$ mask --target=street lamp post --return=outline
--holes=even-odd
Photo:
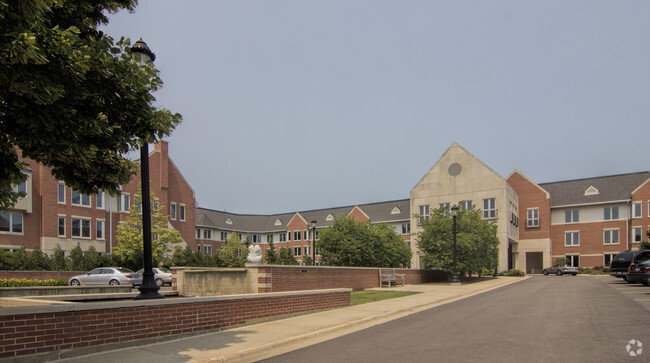
[[[312,220],[310,224],[311,224],[312,234],[312,265],[315,266],[316,264],[316,257],[315,246],[316,226],[317,222],[316,220]]]
[[[140,294],[133,299],[155,299],[164,298],[164,296],[158,293],[159,287],[154,280],[153,266],[152,247],[151,218],[150,193],[149,170],[149,159],[148,144],[146,140],[141,140],[140,151],[141,183],[142,198],[141,202],[142,214],[143,250],[144,266],[143,279],[139,288]],[[153,62],[155,59],[155,55],[141,38],[131,48],[138,64],[142,66],[149,61]]]
[[[453,228],[452,226],[453,232],[453,273],[450,283],[460,283],[460,281],[457,272],[457,227],[456,220],[459,208],[455,205],[449,210],[453,218]]]

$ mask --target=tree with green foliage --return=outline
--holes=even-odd
[[[269,243],[269,248],[266,250],[265,261],[268,264],[276,264],[276,262],[278,258],[276,250],[274,243],[271,240]]]
[[[312,266],[313,264],[313,260],[311,256],[307,255],[302,259],[302,265],[308,266]]]
[[[108,23],[108,14],[124,9],[133,12],[138,0],[67,0],[63,1],[43,0],[1,0],[0,6],[0,126],[0,209],[10,208],[22,194],[12,188],[27,178],[21,171],[25,165],[18,159],[18,150],[26,157],[51,168],[54,176],[76,190],[92,195],[101,190],[116,191],[120,185],[128,183],[136,170],[135,164],[124,157],[127,152],[137,150],[143,140],[152,143],[171,133],[181,120],[181,116],[153,106],[155,99],[151,93],[162,87],[162,82],[152,62],[143,67],[134,62],[129,39],[121,39],[116,42],[97,28]]]
[[[293,254],[292,249],[288,247],[281,247],[278,254],[278,259],[277,257],[275,265],[299,265],[299,264],[297,260]]]
[[[499,241],[497,237],[497,225],[490,221],[483,220],[480,211],[473,209],[471,210],[459,210],[456,218],[457,226],[457,271],[463,271],[471,273],[479,272],[485,269],[494,271],[498,262],[498,251]],[[423,253],[422,261],[426,269],[438,269],[451,272],[453,268],[453,219],[449,214],[448,208],[440,208],[432,211],[430,219],[422,221],[422,231],[416,235],[418,246]]]
[[[52,269],[56,271],[61,271],[65,270],[66,266],[65,256],[64,252],[58,243],[53,249],[52,256],[51,254],[52,265]]]
[[[648,241],[642,241],[639,248],[642,250],[650,249],[650,230],[649,228],[646,232],[646,233],[648,237]]]
[[[385,224],[371,224],[367,222],[358,222],[348,216],[340,216],[335,218],[328,228],[319,231],[319,237],[316,243],[321,255],[321,260],[324,265],[337,266],[376,267],[399,267],[408,265],[412,255],[410,248],[403,239],[394,229]]]
[[[37,246],[29,253],[28,260],[28,265],[30,270],[39,270],[41,271],[50,270],[52,266],[51,260],[47,254],[43,253],[39,246]]]
[[[118,243],[113,249],[113,254],[122,256],[129,260],[133,261],[138,266],[143,266],[143,243],[142,212],[141,207],[142,203],[141,188],[139,185],[138,192],[134,197],[134,202],[129,210],[129,214],[125,222],[118,225],[116,236]],[[172,250],[172,246],[183,241],[181,234],[169,224],[167,215],[163,214],[162,207],[159,203],[153,203],[156,199],[155,193],[151,190],[150,195],[151,207],[152,254],[155,265],[167,258]]]
[[[226,243],[218,252],[219,257],[222,262],[223,266],[228,267],[244,267],[248,253],[246,246],[242,243],[237,233],[232,233],[228,239]]]
[[[83,270],[83,252],[81,248],[79,242],[74,248],[70,250],[70,252],[66,258],[66,270],[71,271],[76,271]]]

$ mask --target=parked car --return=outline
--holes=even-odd
[[[627,281],[626,275],[628,271],[629,266],[633,259],[635,254],[638,251],[625,251],[619,253],[615,255],[611,262],[609,267],[610,275],[618,278],[622,278]]]
[[[627,282],[640,282],[644,285],[648,286],[650,281],[649,282],[650,274],[650,259],[634,264],[629,265],[629,270],[627,274]]]
[[[166,268],[153,268],[154,276],[155,283],[160,287],[165,285],[166,284],[167,284],[171,286],[172,282],[172,277],[171,270],[170,270]],[[136,272],[141,275],[144,271],[144,269],[141,269]]]
[[[642,268],[639,268],[639,265],[645,262],[650,259],[650,250],[640,250],[635,252],[634,257],[630,263],[625,278],[628,283],[643,282],[641,283],[647,284],[647,276],[644,272]]]
[[[141,284],[142,279],[141,275],[127,268],[115,267],[102,267],[100,268],[96,268],[85,274],[71,277],[68,282],[70,286],[101,285],[108,285],[112,286],[125,285],[129,285],[133,286]]]
[[[570,274],[574,276],[578,275],[578,267],[576,267],[565,265],[557,264],[543,270],[543,274],[545,275],[552,274],[556,274],[560,276],[564,274]]]

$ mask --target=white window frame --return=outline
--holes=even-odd
[[[495,219],[497,218],[496,199],[497,198],[484,198],[483,201],[483,219],[490,220]]]
[[[639,243],[643,241],[643,227],[639,226],[633,226],[631,229],[631,237],[632,243]],[[638,234],[639,239],[637,241],[636,238]]]
[[[80,217],[75,216],[71,217],[71,238],[91,239],[92,233],[92,219],[84,217]],[[88,224],[88,235],[86,236],[84,235],[83,230],[83,222],[87,222]],[[75,235],[75,230],[74,225],[75,221],[79,221],[79,235]]]
[[[311,256],[311,246],[303,246],[303,250],[304,256]]]
[[[603,244],[606,245],[616,245],[620,244],[620,231],[617,227],[616,229],[607,229],[603,230]]]
[[[274,236],[273,234],[269,234],[265,237],[267,237],[266,240],[267,238],[267,243],[274,242]]]
[[[302,246],[295,246],[293,247],[294,253],[294,257],[300,257],[302,252]]]
[[[604,220],[615,220],[619,219],[620,213],[619,215],[619,210],[618,206],[610,206],[608,207],[604,207],[604,214],[603,216]],[[614,218],[614,211],[616,211],[616,218]],[[609,218],[607,215],[609,212]]]
[[[60,204],[66,204],[66,188],[64,183],[60,182],[57,185],[57,203]]]
[[[185,221],[186,205],[184,204],[180,204],[179,207],[179,220],[181,221]]]
[[[130,206],[130,194],[128,193],[121,193],[120,196],[120,212],[129,212]]]
[[[209,255],[207,256],[212,256],[212,246],[210,245],[204,245],[204,254]]]
[[[283,232],[279,234],[279,242],[286,242],[287,240],[287,233]]]
[[[576,255],[570,254],[572,255],[565,255],[565,258],[567,262],[567,265],[575,267],[579,267],[580,261],[580,255],[578,254],[574,254]],[[575,264],[575,260],[576,256],[578,260],[578,262],[579,263]]]
[[[473,207],[472,200],[463,200],[465,201],[460,201],[460,209],[463,210],[471,210]]]
[[[603,256],[603,266],[605,267],[609,267],[611,264],[611,262],[616,255],[616,253],[604,253]],[[609,264],[608,261],[608,255],[609,257]]]
[[[170,216],[169,216],[171,220],[176,220],[177,218],[177,203],[173,202],[170,202]]]
[[[25,227],[24,226],[24,217],[22,213],[13,212],[5,211],[0,211],[1,214],[6,214],[7,218],[8,226],[8,231],[0,231],[0,235],[1,234],[23,235]],[[14,228],[15,224],[13,220],[20,216],[20,231]]]
[[[577,223],[580,221],[579,214],[579,209],[569,209],[565,211],[565,223]]]
[[[410,223],[404,223],[401,225],[402,229],[402,234],[410,234]]]
[[[204,229],[203,232],[203,239],[211,240],[212,238],[211,233],[212,231],[208,229]]]
[[[221,232],[221,241],[227,241],[228,237],[228,233],[226,232]]]
[[[301,231],[293,231],[293,239],[294,237],[293,241],[301,241],[301,237],[302,233]]]
[[[101,191],[99,191],[96,195],[95,199],[96,201],[96,208],[99,209],[105,209],[104,204],[105,206],[105,192]]]
[[[75,206],[90,207],[91,207],[91,196],[87,194],[85,194],[73,189],[71,189],[71,205]],[[78,203],[75,203],[75,195],[78,194]],[[84,201],[85,197],[88,198],[86,202]]]
[[[564,246],[567,247],[573,247],[580,246],[580,231],[565,231]],[[569,242],[569,238],[566,237],[571,236],[570,240],[570,244]],[[576,240],[577,238],[577,242],[576,244]]]
[[[57,236],[60,237],[66,237],[67,228],[66,223],[66,216],[64,215],[58,215],[57,218]],[[61,227],[63,227],[63,233],[61,233]]]
[[[95,231],[95,235],[97,240],[105,240],[105,237],[106,233],[105,229],[106,223],[105,225],[105,220],[99,219],[97,219],[95,225],[96,226]]]
[[[540,227],[539,210],[539,208],[530,208],[528,209],[527,210],[527,227],[532,228]]]
[[[430,218],[430,206],[428,205],[420,205],[419,208],[419,212],[420,220],[419,218],[420,223],[425,220],[429,220]]]
[[[632,218],[641,218],[643,214],[642,213],[642,202],[633,202],[632,205]],[[637,213],[636,207],[638,207],[638,211]]]

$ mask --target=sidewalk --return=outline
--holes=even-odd
[[[382,290],[401,291],[416,291],[422,293],[413,295],[338,309],[303,315],[295,317],[235,328],[219,332],[210,333],[157,343],[91,354],[58,361],[59,362],[155,362],[159,363],[172,362],[249,362],[269,357],[340,336],[433,307],[441,305],[526,279],[515,277],[500,277],[479,282],[458,285],[434,284],[408,285],[404,287],[385,288]]]

